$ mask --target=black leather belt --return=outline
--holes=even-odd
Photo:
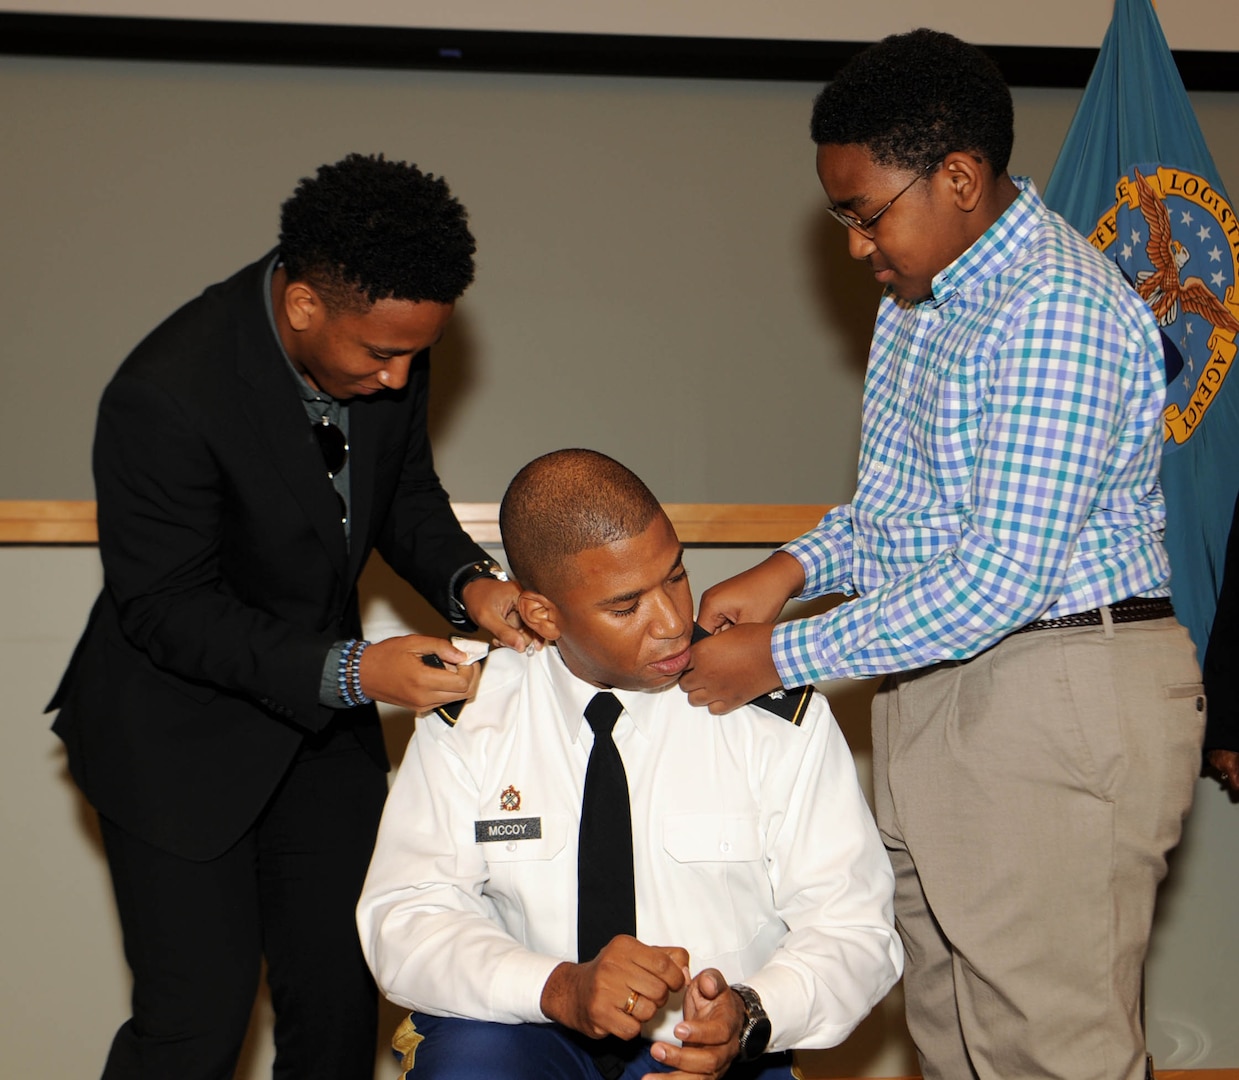
[[[1174,617],[1174,611],[1169,598],[1150,598],[1134,597],[1108,605],[1111,623],[1127,623]],[[1095,608],[1052,619],[1035,621],[1013,632],[1017,634],[1042,630],[1103,625],[1101,610]]]

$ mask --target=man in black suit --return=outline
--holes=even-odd
[[[105,1078],[215,1078],[233,1075],[264,956],[275,1010],[276,1076],[345,1080],[373,1075],[377,998],[356,939],[353,915],[386,792],[387,762],[374,700],[426,709],[470,694],[477,672],[449,641],[414,635],[369,644],[362,637],[356,582],[372,548],[456,625],[521,649],[530,642],[515,610],[516,588],[462,530],[434,471],[426,424],[429,354],[473,274],[474,244],[464,211],[441,180],[403,163],[353,155],[304,179],[282,209],[280,247],[175,312],[134,350],[108,385],[100,405],[94,455],[104,587],[53,703],[72,775],[99,814],[134,986],[132,1018],[116,1033]]]

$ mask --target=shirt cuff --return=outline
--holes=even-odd
[[[772,1053],[790,1050],[804,1044],[808,1035],[812,1034],[812,1047],[834,1047],[846,1038],[870,1009],[862,1010],[854,1022],[849,1015],[846,1022],[827,1023],[825,1017],[813,1015],[815,1005],[819,1011],[821,1004],[806,996],[804,984],[795,972],[770,964],[743,981],[758,993],[771,1024],[771,1036],[767,1052]]]
[[[503,959],[497,967],[495,976],[491,983],[494,995],[491,1004],[494,1015],[517,1015],[525,1023],[545,1023],[551,1019],[542,1013],[541,1000],[546,983],[553,972],[564,960],[525,950],[520,950]]]
[[[343,641],[338,641],[329,648],[324,664],[320,680],[319,703],[329,708],[338,709],[346,707],[339,695],[338,686],[338,675],[339,667],[347,642]]]
[[[813,529],[782,546],[780,550],[792,556],[802,567],[805,583],[798,599],[807,600],[832,592],[853,593],[850,574],[847,570],[851,547],[851,529],[850,504],[831,509]]]
[[[822,630],[822,623],[828,616],[792,620],[776,625],[772,634],[771,645],[772,658],[784,688],[794,688],[835,677],[830,670],[822,661],[818,640]]]

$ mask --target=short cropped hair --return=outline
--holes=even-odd
[[[500,529],[506,555],[514,575],[524,588],[545,592],[561,581],[560,570],[565,560],[583,551],[640,535],[663,510],[644,482],[622,464],[597,451],[575,448],[550,452],[525,465],[509,484],[500,506]]]
[[[811,135],[815,144],[864,145],[876,163],[920,171],[954,151],[978,153],[998,175],[1006,172],[1014,137],[1014,116],[1011,94],[996,64],[980,49],[948,34],[922,28],[905,34],[889,36],[854,56],[820,92],[812,108]]]
[[[311,284],[331,309],[365,309],[380,299],[453,303],[473,280],[475,244],[464,207],[452,196],[445,181],[404,162],[386,160],[382,154],[366,156],[354,153],[334,164],[319,166],[315,177],[305,177],[281,209],[280,255],[290,280]]]

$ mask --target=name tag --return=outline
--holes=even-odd
[[[496,841],[538,839],[542,838],[542,822],[539,816],[529,818],[506,818],[486,820],[475,820],[475,841],[479,843]]]

